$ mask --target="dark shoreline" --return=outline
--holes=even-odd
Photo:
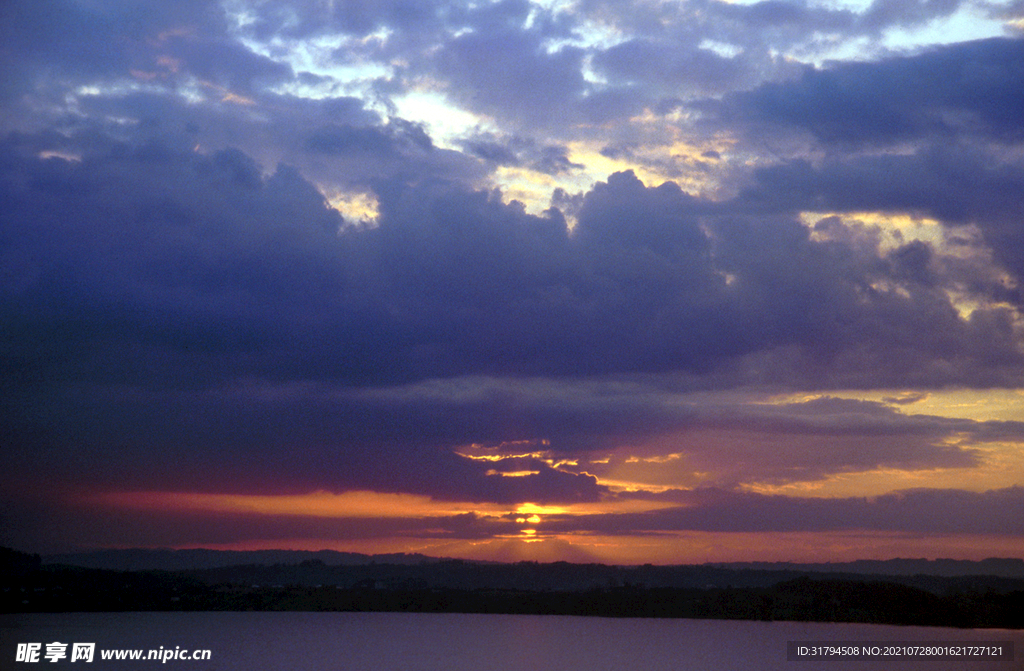
[[[967,628],[1024,629],[1024,580],[986,576],[881,576],[687,566],[673,567],[614,567],[591,565],[519,563],[482,565],[455,560],[404,564],[366,564],[358,566],[329,566],[315,560],[297,564],[251,565],[184,571],[121,571],[43,564],[19,552],[21,561],[10,562],[2,573],[0,611],[7,613],[54,612],[211,611],[352,611],[574,615],[578,616],[834,622]]]

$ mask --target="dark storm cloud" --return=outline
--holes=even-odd
[[[980,327],[960,319],[921,278],[928,254],[909,247],[893,263],[858,241],[819,243],[796,222],[717,220],[712,206],[670,184],[648,189],[630,174],[617,174],[584,196],[572,234],[556,211],[537,218],[493,196],[435,182],[378,184],[381,214],[378,227],[339,234],[342,222],[313,187],[287,166],[266,177],[252,160],[236,150],[205,156],[149,145],[134,149],[114,144],[76,161],[36,158],[33,143],[9,137],[3,168],[3,256],[12,260],[3,285],[4,336],[5,460],[13,472],[45,472],[50,483],[185,490],[302,491],[324,486],[411,492],[458,500],[555,502],[596,500],[604,490],[593,477],[530,464],[537,474],[513,478],[487,473],[493,467],[452,454],[453,445],[537,437],[570,454],[614,447],[616,440],[694,428],[775,434],[790,446],[753,471],[724,471],[723,482],[810,477],[877,466],[962,467],[976,463],[968,452],[941,444],[954,430],[981,432],[972,423],[907,431],[914,424],[870,405],[823,401],[797,412],[725,418],[692,408],[668,410],[651,393],[575,405],[573,393],[496,389],[466,401],[412,393],[405,401],[386,392],[333,400],[331,389],[479,373],[552,375],[677,370],[713,374],[735,357],[785,345],[804,350],[830,378],[852,353],[870,352],[874,366],[854,358],[856,373],[877,382],[921,364],[940,363],[948,375],[962,375],[950,362],[992,357],[992,348],[973,349]],[[733,440],[718,456],[696,447],[702,466],[763,460],[762,441]],[[907,296],[874,295],[863,287],[875,275],[911,283]],[[216,389],[256,380],[255,393],[220,399]],[[783,365],[775,382],[806,374]],[[302,393],[302,384],[323,385],[324,393]],[[909,335],[895,341],[884,335],[900,328]]]
[[[859,18],[858,23],[866,29],[874,29],[878,30],[892,26],[907,27],[921,25],[940,17],[950,16],[963,5],[962,0],[875,0]]]
[[[367,191],[372,184],[399,177],[403,179],[432,178],[471,181],[487,173],[487,168],[468,154],[437,147],[422,125],[394,116],[385,123],[371,121],[374,115],[361,108],[361,115],[329,112],[300,117],[271,113],[272,127],[263,131],[274,136],[263,144],[264,151],[301,168],[303,172],[318,183]],[[344,108],[343,99],[334,99]],[[297,128],[297,124],[309,124],[304,128]],[[273,100],[269,100],[266,105],[273,106]],[[346,123],[346,117],[354,120]]]
[[[315,75],[293,72],[281,59],[288,47],[301,39],[340,35],[364,38],[340,47],[334,58],[340,64],[388,63],[395,74],[379,78],[377,85],[397,94],[426,77],[445,86],[448,95],[468,108],[516,125],[525,133],[562,130],[582,122],[603,122],[656,107],[665,99],[686,98],[795,74],[796,66],[771,54],[804,43],[812,33],[836,40],[874,33],[889,25],[905,26],[949,13],[958,6],[953,2],[877,2],[862,15],[793,3],[767,2],[744,6],[712,1],[691,5],[637,5],[621,3],[582,3],[571,11],[540,8],[522,0],[480,4],[383,2],[330,4],[301,1],[245,7],[207,2],[173,3],[108,3],[100,7],[69,2],[43,10],[31,3],[6,3],[8,33],[4,53],[11,66],[8,86],[29,92],[39,75],[67,84],[66,76],[86,85],[108,76],[126,77],[131,71],[156,78],[152,83],[186,82],[190,76],[250,97],[271,85]],[[586,21],[619,29],[632,38],[610,46],[579,46],[588,29]],[[606,83],[586,81],[582,74],[586,63],[610,77]],[[262,43],[273,58],[253,52],[240,38]],[[912,87],[895,90],[900,101],[911,95]]]
[[[700,471],[704,481],[726,486],[754,482],[814,481],[835,474],[890,468],[910,470],[971,467],[979,464],[975,443],[1024,440],[1020,424],[903,415],[879,404],[827,398],[784,405],[751,405],[726,397],[720,400],[673,394],[653,380],[649,383],[518,380],[501,381],[482,377],[363,389],[317,384],[243,380],[219,388],[147,390],[127,385],[87,384],[46,386],[37,397],[12,399],[11,414],[5,422],[8,472],[32,473],[6,485],[8,491],[37,488],[38,477],[65,488],[230,492],[301,493],[323,488],[333,491],[363,489],[412,493],[459,501],[563,503],[596,500],[608,491],[593,478],[630,479],[672,486]],[[579,466],[556,469],[535,456],[476,461],[462,455],[505,454],[549,453],[554,459],[579,460]],[[626,466],[627,459],[661,458],[667,453],[682,453],[682,460]],[[532,475],[508,478],[499,473],[531,471]]]
[[[27,148],[10,139],[5,154],[4,255],[18,261],[3,304],[14,325],[7,337],[23,375],[52,379],[131,381],[137,384],[208,383],[245,376],[382,383],[469,374],[571,375],[671,371],[707,372],[748,365],[741,358],[787,348],[814,365],[804,371],[774,371],[778,383],[793,375],[864,375],[862,383],[908,379],[971,380],[995,365],[1004,377],[1020,370],[1020,358],[1006,314],[980,311],[965,321],[927,275],[927,251],[911,245],[888,254],[842,241],[815,242],[805,226],[783,218],[764,220],[713,215],[718,206],[689,195],[670,183],[651,189],[628,173],[614,175],[585,195],[572,234],[558,210],[536,217],[495,197],[433,180],[413,185],[394,179],[375,183],[381,215],[378,227],[338,236],[344,223],[312,185],[286,166],[268,177],[243,153],[231,150],[208,157],[148,145],[137,149],[117,146],[77,162],[18,155]],[[374,131],[339,127],[316,145],[320,151],[352,148],[378,154],[388,138]],[[901,286],[899,291],[875,287],[881,281]]]
[[[583,50],[567,47],[548,54],[539,38],[517,30],[496,32],[473,32],[450,40],[434,57],[437,69],[451,84],[449,92],[455,101],[469,109],[502,119],[516,128],[538,128],[550,122],[564,123],[566,114],[574,108],[571,104],[584,93],[585,84],[581,71]]]
[[[624,32],[653,38],[677,40],[680,45],[697,39],[711,39],[743,50],[767,52],[769,48],[800,51],[815,46],[817,41],[834,43],[863,36],[879,36],[887,27],[911,28],[950,15],[964,4],[959,0],[878,0],[860,12],[797,1],[766,0],[741,4],[709,0],[686,3],[640,3],[598,0],[578,3],[576,12],[612,24]]]
[[[1024,116],[1024,39],[992,39],[933,48],[921,54],[866,63],[842,63],[820,70],[809,66],[798,80],[765,84],[752,90],[727,95],[723,102],[724,115],[731,120],[790,125],[811,132],[820,142],[847,144],[886,144],[930,138],[977,137],[1009,142],[1021,140]]]
[[[540,523],[530,525],[542,534],[583,533],[637,536],[670,532],[883,532],[907,534],[1024,535],[1018,511],[1024,503],[1024,491],[1019,487],[979,492],[952,490],[907,490],[870,498],[810,499],[706,489],[668,492],[661,498],[677,500],[686,505],[639,514],[601,514],[581,516],[544,515]],[[58,551],[69,548],[120,545],[126,537],[138,546],[158,547],[320,538],[373,539],[399,537],[444,540],[493,538],[494,534],[516,534],[521,528],[511,517],[495,518],[472,514],[419,518],[336,518],[288,515],[279,516],[191,511],[119,511],[100,506],[85,507],[81,503],[50,505],[42,510],[5,508],[5,522],[21,523],[24,530],[5,526],[6,536],[17,538],[31,537],[33,546]],[[51,521],[72,516],[80,522],[72,528],[57,528]]]
[[[817,164],[802,160],[791,161],[756,171],[753,185],[747,188],[734,203],[738,208],[758,210],[865,211],[907,212],[934,218],[953,229],[969,225],[977,227],[998,263],[1019,283],[1024,276],[1024,240],[1019,225],[1024,209],[1019,195],[1024,189],[1024,164],[1002,152],[958,146],[930,146],[913,153],[896,155],[858,156],[825,160]],[[938,280],[930,274],[926,249],[908,245],[890,255],[893,272],[905,279],[927,284]],[[1020,297],[1015,287],[979,279],[968,283],[980,294],[1019,305]],[[993,355],[1006,349],[996,344],[1002,338],[991,331]],[[997,313],[979,312],[977,318],[1001,319]]]
[[[607,115],[617,102],[593,98],[579,104],[587,89],[581,73],[584,50],[569,46],[551,49],[552,41],[576,38],[576,23],[570,15],[537,7],[525,0],[504,0],[491,3],[345,3],[330,9],[321,3],[302,2],[255,8],[237,33],[271,45],[274,39],[292,40],[342,34],[361,38],[359,42],[346,43],[334,53],[335,62],[357,66],[368,62],[387,63],[392,74],[378,78],[374,85],[379,92],[394,96],[420,88],[423,79],[440,85],[448,97],[466,109],[498,118],[532,134],[538,124],[558,128],[582,110],[592,115]]]
[[[371,127],[355,127],[348,125],[334,125],[321,127],[312,133],[306,140],[305,147],[312,152],[341,155],[350,154],[368,154],[376,156],[392,156],[405,153],[403,149],[411,146],[423,151],[433,150],[432,140],[420,126],[396,119],[383,129]]]
[[[342,85],[328,76],[296,73],[281,59],[300,39],[342,34],[365,39],[343,45],[334,56],[338,64],[388,63],[393,74],[377,77],[376,90],[396,95],[420,85],[423,77],[441,84],[450,98],[470,109],[514,125],[526,138],[545,128],[547,137],[568,137],[567,130],[580,124],[607,122],[663,106],[666,100],[688,99],[706,92],[719,92],[794,73],[796,66],[769,54],[815,31],[843,32],[850,21],[849,14],[772,2],[743,7],[713,2],[694,7],[578,6],[574,12],[540,8],[522,0],[507,0],[470,7],[455,3],[345,3],[337,6],[314,2],[262,5],[241,11],[240,6],[199,2],[172,9],[157,5],[88,7],[69,2],[65,11],[43,13],[34,5],[12,3],[8,25],[21,27],[10,42],[11,86],[19,82],[39,96],[49,95],[33,86],[41,76],[51,83],[95,85],[111,78],[144,77],[146,86],[173,88],[191,83],[220,88],[220,94],[245,95],[261,105],[249,115],[277,118],[272,132],[256,127],[254,139],[246,143],[247,131],[238,130],[230,142],[215,147],[239,146],[252,155],[260,144],[283,144],[289,121],[272,110],[267,87],[318,78],[325,87]],[[587,19],[629,30],[643,26],[652,30],[616,45],[579,47]],[[555,175],[575,166],[553,159],[528,162],[524,164]],[[602,84],[583,79],[585,65],[609,76]],[[271,164],[283,158],[301,164],[297,158],[262,150],[259,159]],[[53,89],[53,108],[62,108],[65,91]],[[259,126],[239,113],[233,118],[246,126]],[[299,165],[309,171],[331,170],[330,166]],[[264,54],[252,51],[252,44],[263,43]],[[781,26],[789,26],[793,35],[783,36]],[[59,45],[76,44],[74,54]]]
[[[60,151],[68,155],[107,150],[112,142],[134,147],[145,145],[164,147],[180,153],[202,150],[240,149],[266,167],[285,161],[301,170],[308,180],[342,189],[353,188],[366,192],[371,182],[399,174],[407,176],[442,175],[447,179],[472,180],[485,173],[485,168],[468,154],[437,148],[421,125],[393,116],[385,122],[377,113],[366,108],[364,99],[346,96],[311,99],[265,91],[255,92],[249,100],[230,99],[231,92],[213,85],[200,87],[201,105],[190,97],[198,93],[179,90],[173,83],[133,82],[73,95],[70,103],[53,108],[49,123],[61,132],[42,131],[20,135],[20,143],[33,145],[38,152]]]
[[[564,443],[580,442],[601,427],[637,431],[627,423],[626,408],[612,408],[585,433],[557,425],[568,418],[578,426],[593,414],[582,407],[558,408],[518,391],[487,384],[495,391],[459,398],[439,398],[417,393],[362,393],[322,386],[254,383],[207,391],[185,390],[147,391],[132,387],[76,386],[49,398],[46,406],[5,423],[5,462],[35,476],[4,483],[7,492],[38,491],[41,480],[65,490],[100,489],[302,494],[322,487],[335,491],[357,489],[418,494],[445,500],[495,502],[499,503],[593,501],[606,491],[591,475],[556,470],[538,458],[497,461],[471,460],[452,451],[479,439],[497,443],[520,438],[524,432],[549,433]],[[510,478],[502,473],[523,471],[531,473]]]
[[[1014,148],[1019,144],[1024,123],[1024,82],[1021,78],[1024,40],[992,39],[930,49],[918,55],[865,63],[843,63],[821,70],[809,68],[800,79],[787,83],[767,84],[747,92],[727,95],[718,111],[728,123],[784,145],[793,130],[806,133],[826,152],[820,160],[786,159],[758,170],[731,207],[756,213],[806,211],[883,211],[931,217],[950,227],[976,226],[1001,266],[1018,282],[1024,274],[1024,244],[1017,225],[1024,211],[1018,194],[1024,189],[1024,168]],[[920,283],[937,283],[926,247],[909,245],[890,257],[894,272]],[[1019,304],[1019,296],[1013,286],[1000,286],[980,279],[966,284],[996,300]],[[996,313],[978,313],[978,318],[1001,319]],[[878,152],[893,147],[900,151]]]
[[[638,514],[593,514],[584,516],[544,515],[539,523],[530,525],[542,534],[582,533],[632,536],[673,532],[882,532],[906,534],[1024,535],[1018,511],[1024,503],[1024,492],[1019,486],[983,492],[933,489],[906,490],[871,498],[814,499],[732,492],[716,489],[665,492],[660,498],[684,505]],[[331,538],[366,539],[399,537],[444,540],[493,538],[495,534],[516,534],[522,527],[511,517],[484,517],[473,514],[418,518],[336,518],[290,515],[264,515],[194,511],[113,510],[105,506],[69,502],[28,509],[16,502],[4,510],[4,540],[32,538],[32,546],[57,552],[70,548],[120,545],[128,537],[137,546],[152,547],[294,540],[298,538]],[[73,518],[79,522],[72,528],[56,527],[53,520]]]
[[[186,35],[169,37],[160,52],[177,60],[175,67],[185,69],[188,73],[234,92],[245,94],[294,78],[291,67],[254,53],[242,45],[227,39],[213,41],[190,38]]]
[[[550,436],[550,442],[512,446],[512,452],[548,451],[581,460],[580,470],[606,475],[587,455],[599,456],[624,442],[636,444],[658,431],[675,433],[670,449],[686,453],[688,468],[706,471],[723,487],[742,481],[805,479],[881,466],[900,468],[970,467],[976,463],[971,451],[948,445],[946,441],[1021,441],[1024,431],[1020,424],[902,415],[880,404],[833,399],[782,405],[741,405],[698,398],[684,404],[656,386],[622,383],[499,382],[484,378],[365,390],[253,382],[219,390],[145,392],[130,388],[110,390],[83,389],[56,400],[64,415],[35,428],[31,449],[7,442],[6,464],[16,466],[22,488],[38,478],[74,491],[97,489],[302,494],[314,489],[404,492],[457,501],[562,503],[595,501],[610,495],[591,475],[557,471],[533,456],[476,462],[452,453],[471,440],[498,445],[525,435]],[[546,516],[544,531],[642,533],[664,531],[810,531],[864,529],[937,533],[1014,533],[1014,523],[1006,523],[1021,497],[1012,490],[984,495],[959,492],[907,493],[869,499],[810,500],[705,489],[689,492],[619,495],[626,498],[652,498],[687,506],[643,515],[609,515],[569,521]],[[101,512],[83,528],[111,532],[113,519],[121,519],[125,529],[151,529],[140,536],[183,533],[188,543],[229,523],[245,539],[261,527],[273,538],[276,530],[332,530],[362,536],[369,526],[357,520],[281,519],[196,514]],[[437,518],[432,525],[396,520],[380,528],[418,535],[448,526]],[[47,529],[27,511],[9,510],[8,517],[38,535]],[[650,465],[673,480],[673,461]],[[647,452],[639,444],[634,454],[664,456],[666,445]],[[507,478],[495,472],[533,470],[537,474]],[[968,522],[975,513],[984,521],[972,529]],[[62,510],[59,514],[77,516],[82,511]]]
[[[521,165],[521,161],[514,150],[505,143],[500,142],[493,138],[484,136],[463,140],[462,145],[465,151],[486,161],[492,162],[498,165],[513,166]]]
[[[412,0],[347,0],[343,3],[326,3],[319,0],[294,0],[254,6],[241,6],[247,13],[245,30],[263,41],[276,37],[287,39],[304,39],[326,34],[340,33],[362,38],[382,29],[392,30],[412,40],[417,33],[434,39],[438,32],[451,25],[460,26],[472,12],[464,3],[456,1],[419,2]],[[235,8],[229,5],[229,11]]]
[[[753,74],[748,64],[739,59],[722,56],[712,50],[671,42],[658,43],[646,38],[637,38],[614,46],[595,55],[593,62],[595,69],[613,82],[626,84],[638,81],[644,81],[654,85],[667,96],[682,90],[690,91],[694,94],[711,94],[733,89]]]
[[[298,163],[316,146],[313,138],[331,128],[351,128],[356,133],[388,135],[390,131],[377,114],[365,109],[363,100],[347,97],[307,100],[285,95],[260,94],[255,104],[240,104],[215,101],[221,96],[213,92],[214,99],[203,105],[196,105],[174,90],[113,91],[78,97],[74,106],[84,116],[65,121],[61,126],[64,133],[62,148],[77,154],[76,144],[83,144],[88,151],[89,134],[109,135],[127,144],[159,144],[182,151],[192,151],[197,145],[205,150],[236,148],[272,165],[284,155]],[[383,161],[395,161],[396,155],[381,152]],[[40,145],[40,151],[58,148]]]
[[[707,489],[667,493],[666,498],[679,500],[685,506],[638,514],[595,516],[587,520],[590,529],[600,532],[634,534],[643,532],[686,531],[767,532],[874,531],[937,534],[977,534],[1024,535],[1024,528],[1018,512],[1024,504],[1024,487],[1011,487],[983,492],[933,489],[907,490],[869,498],[799,498]],[[571,520],[552,520],[543,530],[553,532],[569,530],[577,525]]]
[[[825,54],[846,42],[866,37],[876,39],[888,29],[916,27],[952,14],[962,5],[958,0],[926,1],[902,1],[880,0],[861,12],[810,5],[804,2],[769,1],[743,4],[709,0],[679,4],[660,3],[580,2],[574,10],[580,18],[615,27],[624,39],[610,46],[593,48],[590,52],[593,68],[607,79],[603,92],[627,92],[649,109],[657,109],[671,99],[691,100],[699,95],[714,95],[751,88],[765,81],[785,82],[801,75],[802,65],[790,58],[779,57],[781,52],[813,57],[824,50]],[[840,101],[825,101],[826,107]],[[845,106],[842,113],[852,114]],[[823,120],[832,116],[825,111]]]
[[[1022,211],[1021,202],[1016,196],[1024,182],[1024,165],[1012,159],[1006,160],[982,150],[959,147],[930,147],[911,154],[868,156],[826,160],[817,165],[798,159],[756,171],[754,183],[737,201],[737,207],[757,208],[761,210],[862,211],[908,212],[926,215],[953,226],[975,223],[989,232],[1013,233],[1009,229]]]
[[[978,422],[926,416],[908,416],[876,403],[829,398],[790,404],[747,404],[732,400],[682,396],[682,400],[657,400],[631,406],[631,420],[622,419],[616,426],[603,427],[582,440],[552,431],[549,449],[580,459],[580,469],[607,480],[645,483],[669,487],[701,483],[730,488],[745,484],[781,484],[818,481],[838,474],[871,472],[879,469],[920,470],[976,467],[985,456],[974,448],[981,443],[1019,441],[1023,426],[1012,422]],[[573,444],[587,447],[573,450]]]
[[[181,510],[120,510],[114,507],[96,504],[85,504],[75,501],[28,509],[14,501],[0,513],[0,541],[9,544],[15,540],[23,547],[27,542],[43,551],[120,546],[128,539],[135,547],[173,547],[258,542],[292,542],[296,539],[323,539],[327,538],[353,540],[408,538],[444,540],[493,538],[494,534],[517,534],[521,526],[510,520],[466,514],[417,518],[339,518],[293,515],[273,515]],[[52,520],[76,519],[76,524],[69,527],[57,527]]]
[[[503,136],[493,133],[477,132],[464,137],[460,142],[464,151],[494,165],[522,167],[549,175],[564,174],[583,169],[584,165],[571,161],[568,155],[569,151],[566,146],[553,144],[542,144],[532,139],[518,136]]]
[[[0,161],[0,461],[6,490],[28,494],[47,486],[287,493],[364,488],[499,503],[597,501],[610,492],[597,481],[635,455],[609,453],[628,444],[640,459],[682,453],[679,464],[650,463],[667,476],[703,471],[721,491],[698,501],[710,528],[742,527],[741,521],[806,515],[824,528],[846,528],[860,516],[881,526],[885,513],[921,529],[927,501],[982,515],[996,500],[1015,504],[1020,494],[911,493],[902,498],[820,503],[720,492],[745,483],[783,483],[880,468],[970,468],[981,461],[968,442],[1021,440],[1018,425],[904,416],[884,406],[828,399],[771,407],[678,400],[676,392],[762,385],[774,389],[1019,385],[1024,375],[1016,313],[998,302],[1020,305],[1019,292],[998,273],[1024,280],[1024,167],[1013,152],[1024,128],[1024,41],[988,39],[875,62],[813,68],[776,55],[777,49],[866,34],[950,14],[957,2],[877,2],[863,14],[782,3],[579,3],[572,12],[543,9],[522,0],[462,4],[390,2],[259,4],[244,17],[215,2],[5,3],[0,4],[0,63],[3,67]],[[580,172],[573,132],[602,139],[606,156],[639,161],[648,145],[630,117],[684,113],[693,98],[736,90],[697,107],[722,144],[702,150],[737,196],[714,199],[619,172],[573,195],[558,189],[541,215],[480,186],[501,165],[562,177]],[[996,266],[915,239],[884,247],[878,232],[838,214],[808,227],[798,216],[804,211],[925,213],[960,231],[965,252],[992,250]],[[431,87],[492,122],[448,143],[398,116],[388,96]],[[294,69],[285,58],[304,36],[339,45],[325,66],[380,66],[360,84]],[[554,468],[536,455],[489,462],[455,453],[469,444],[498,445],[521,440],[589,466]],[[808,151],[734,170],[754,140],[775,147],[797,138]],[[327,201],[353,193],[371,196],[380,216],[347,222]],[[587,18],[624,38],[614,44],[589,40]],[[364,533],[357,523],[326,523],[308,533]],[[689,511],[664,516],[670,529],[703,524]],[[965,318],[950,297],[951,290],[980,306]],[[686,137],[682,122],[658,138],[664,147]],[[204,520],[211,540],[225,525]],[[302,98],[304,86],[334,97]]]
[[[4,295],[6,313],[19,316],[18,340],[27,345],[14,351],[36,363],[24,366],[60,378],[98,375],[115,381],[122,374],[130,378],[150,355],[160,353],[194,361],[232,350],[244,358],[246,348],[273,342],[277,307],[308,305],[313,288],[336,284],[342,269],[329,266],[330,243],[335,240],[341,217],[324,207],[321,195],[293,171],[284,168],[264,182],[257,165],[239,152],[224,152],[205,160],[148,147],[120,156],[84,159],[81,165],[60,160],[13,162],[28,170],[16,176],[8,171],[5,194],[9,209],[4,216],[5,252],[21,255],[34,281],[17,293]],[[155,371],[169,371],[177,365],[154,357]],[[276,260],[260,260],[271,249]],[[53,350],[28,344],[52,343]],[[203,365],[182,374],[194,376]]]
[[[179,49],[175,54],[194,62],[200,72],[216,78],[221,82],[246,83],[258,78],[273,79],[286,75],[287,68],[259,57],[229,40],[223,13],[218,4],[209,0],[192,0],[170,3],[156,1],[83,3],[72,0],[57,0],[44,6],[37,3],[13,0],[0,6],[0,38],[5,46],[0,52],[5,74],[5,91],[18,95],[36,91],[39,83],[63,86],[101,81],[111,76],[127,77],[132,69],[148,71],[153,69],[159,55],[173,55],[166,51],[167,46],[187,44],[188,50]]]
[[[312,180],[365,190],[370,180],[402,174],[444,173],[448,178],[471,179],[483,173],[482,167],[468,156],[433,148],[432,141],[418,126],[393,115],[386,125],[365,99],[343,95],[314,99],[281,92],[284,85],[322,84],[329,91],[335,80],[292,70],[277,51],[273,57],[255,52],[237,38],[233,15],[213,2],[182,4],[178,10],[131,3],[90,7],[70,2],[62,10],[23,3],[4,4],[11,20],[3,25],[12,35],[1,55],[9,64],[10,113],[3,117],[4,128],[40,134],[53,127],[81,142],[87,133],[110,135],[129,145],[148,142],[180,148],[240,149],[269,167],[283,160],[301,169]],[[363,152],[342,151],[362,146]]]

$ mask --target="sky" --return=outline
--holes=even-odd
[[[328,549],[368,553],[407,552],[472,559],[674,564],[725,561],[846,561],[855,559],[1024,557],[1024,5],[1018,0],[763,0],[425,0],[4,0],[0,16],[0,545],[42,553],[108,548]]]

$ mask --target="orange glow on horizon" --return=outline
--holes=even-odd
[[[319,491],[298,495],[248,495],[170,492],[110,492],[86,496],[78,500],[89,505],[122,511],[178,513],[229,513],[270,516],[379,519],[398,518],[417,519],[470,514],[518,524],[488,537],[468,539],[430,529],[419,532],[401,532],[391,537],[254,538],[227,544],[201,544],[206,548],[246,550],[260,549],[331,550],[368,554],[419,553],[427,556],[496,561],[561,561],[628,565],[643,564],[689,564],[747,561],[832,562],[899,557],[973,559],[1020,556],[1019,538],[1013,536],[879,532],[875,531],[737,532],[667,531],[658,533],[611,535],[585,531],[552,533],[546,523],[552,515],[561,530],[576,517],[580,528],[587,528],[586,515],[657,509],[670,504],[615,499],[587,504],[545,505],[528,502],[510,505],[436,501],[426,496],[366,491],[334,493]]]
[[[439,501],[426,496],[398,493],[383,493],[363,490],[335,493],[320,490],[304,494],[288,495],[266,495],[144,491],[140,492],[106,492],[84,496],[81,500],[86,504],[130,510],[186,511],[339,518],[423,518],[473,514],[483,517],[501,517],[515,514],[531,524],[541,523],[541,515],[572,516],[651,511],[678,505],[673,503],[612,499],[596,502],[560,505],[540,505],[530,502],[512,504]]]
[[[538,505],[531,502],[527,502],[517,506],[514,512],[524,515],[531,515],[535,516],[539,514],[552,515],[563,515],[571,512],[568,507],[548,505]]]
[[[352,491],[334,494],[323,490],[297,495],[254,495],[165,492],[108,492],[90,497],[90,501],[120,508],[158,510],[180,510],[251,513],[265,515],[290,515],[343,518],[417,518],[463,514],[470,512],[493,514],[507,513],[507,509],[469,504],[436,501],[426,496],[396,493],[381,493],[370,491]]]
[[[761,533],[699,532],[678,532],[645,536],[608,536],[581,534],[552,535],[525,534],[480,540],[447,540],[415,538],[359,539],[347,541],[302,538],[286,540],[247,541],[221,544],[203,544],[201,548],[223,550],[329,550],[367,554],[416,553],[438,558],[509,562],[522,561],[593,563],[616,565],[667,565],[762,561],[771,562],[819,563],[902,558],[981,560],[990,557],[1019,557],[1019,538],[979,535],[943,535],[849,532],[818,533],[808,532]],[[201,546],[189,545],[174,549],[192,549]]]

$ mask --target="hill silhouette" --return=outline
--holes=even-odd
[[[927,626],[1024,628],[1024,579],[991,575],[881,575],[772,568],[740,568],[711,565],[685,566],[614,566],[587,564],[522,562],[502,564],[396,555],[397,562],[380,561],[380,556],[308,553],[283,555],[299,562],[258,563],[224,566],[215,564],[240,557],[188,551],[183,556],[144,552],[92,555],[93,560],[147,559],[180,563],[187,559],[208,566],[179,570],[120,570],[45,563],[37,556],[0,548],[2,612],[267,610],[451,612],[584,615],[615,617],[659,617],[885,623]],[[272,553],[243,554],[242,558],[269,561],[283,556]]]

